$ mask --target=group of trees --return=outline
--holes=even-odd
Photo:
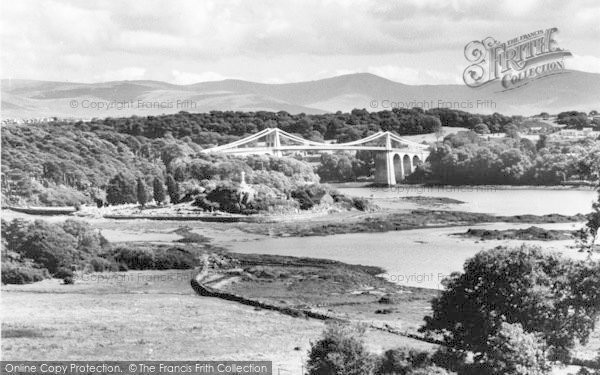
[[[216,111],[194,114],[183,112],[177,114],[158,116],[96,119],[88,122],[52,122],[28,126],[10,125],[2,127],[2,147],[3,199],[13,203],[24,201],[29,204],[54,205],[75,205],[102,200],[111,180],[122,173],[128,181],[141,179],[146,188],[134,188],[108,201],[139,201],[138,193],[146,192],[146,201],[154,194],[155,176],[163,181],[172,203],[177,201],[176,184],[185,197],[187,176],[194,172],[186,161],[187,157],[197,155],[203,148],[232,141],[270,127],[276,127],[312,140],[334,139],[340,142],[352,141],[380,131],[391,131],[400,134],[417,134],[438,132],[441,126],[466,127],[480,134],[504,132],[515,140],[517,127],[523,119],[518,116],[480,115],[444,108],[426,110],[414,108],[375,112],[363,110],[318,115],[292,114],[285,112],[252,112]],[[511,183],[558,183],[571,176],[591,174],[597,153],[584,151],[589,145],[575,144],[565,153],[562,146],[534,147],[524,139],[518,145],[511,140],[484,142],[480,139],[461,140],[455,137],[448,139],[433,153],[432,176],[446,183],[476,183],[480,179],[507,183],[499,174],[505,173]],[[324,155],[318,173],[325,181],[342,181],[370,175],[373,170],[373,156],[366,152],[355,155]],[[582,112],[565,112],[560,114],[557,121],[576,127],[589,120]],[[480,175],[467,180],[456,178],[461,170],[475,171]],[[212,171],[204,176],[210,179],[215,175]]]
[[[316,172],[323,181],[332,181],[334,182],[355,180],[359,177],[366,177],[371,175],[374,170],[374,154],[367,151],[359,151],[354,155],[349,153],[339,154],[330,154],[326,153],[321,155],[320,163],[316,170]]]
[[[148,186],[152,186],[154,177],[165,178],[165,163],[174,158],[199,152],[202,148],[189,140],[178,140],[168,136],[161,139],[150,139],[123,134],[112,131],[84,131],[71,124],[53,126],[49,124],[31,126],[2,126],[2,171],[3,175],[2,194],[5,201],[18,203],[20,199],[34,205],[74,205],[93,202],[95,199],[106,200],[104,195],[110,180],[120,173],[136,180],[141,177]]]
[[[2,282],[20,284],[38,281],[51,275],[62,278],[72,276],[71,267],[90,263],[96,270],[103,271],[105,266],[108,262],[98,255],[107,247],[108,243],[98,232],[85,223],[73,220],[67,220],[61,224],[54,224],[39,220],[31,222],[16,219],[10,222],[2,221]]]
[[[152,179],[152,191],[150,195],[148,186],[144,179],[140,177],[134,179],[131,175],[123,173],[117,173],[108,183],[106,190],[106,202],[98,198],[96,202],[100,207],[105,203],[113,205],[118,204],[139,203],[143,208],[151,197],[159,205],[166,201],[166,197],[164,182],[160,177],[156,176]]]
[[[402,348],[388,350],[380,356],[369,353],[363,343],[365,328],[336,324],[328,326],[320,339],[312,344],[308,354],[307,369],[309,375],[340,374],[372,375],[395,374],[409,375],[424,374],[494,375],[541,375],[550,373],[552,361],[569,362],[575,344],[586,344],[600,317],[600,262],[592,259],[576,260],[532,246],[523,245],[518,248],[499,247],[478,253],[466,261],[462,272],[455,272],[443,281],[444,289],[440,295],[432,300],[432,314],[425,317],[425,323],[419,330],[428,336],[442,340],[443,345],[433,354]],[[600,188],[598,200],[594,203],[586,225],[585,237],[592,246],[600,228]]]
[[[489,337],[489,348],[484,357],[471,363],[467,363],[466,354],[442,347],[433,353],[402,347],[387,350],[381,355],[372,354],[366,348],[364,341],[365,327],[336,324],[327,325],[321,338],[312,344],[308,354],[307,369],[309,375],[328,375],[333,374],[356,375],[490,375],[538,375],[549,374],[551,367],[546,357],[545,346],[536,335],[523,330],[520,324],[512,324],[502,323],[497,332]]]
[[[427,317],[421,331],[442,337],[444,345],[434,354],[405,349],[391,349],[379,357],[368,352],[362,340],[365,332],[348,326],[334,325],[326,329],[322,338],[312,344],[308,357],[307,368],[309,374],[410,374],[513,375],[546,374],[550,372],[552,361],[559,360],[568,363],[571,351],[576,343],[586,343],[600,315],[600,263],[590,261],[574,261],[536,248],[524,246],[516,249],[500,248],[480,252],[465,263],[464,271],[455,273],[445,280],[445,290],[432,303],[433,314]]]
[[[542,134],[537,144],[525,138],[520,138],[516,133],[503,138],[486,140],[473,132],[460,132],[447,137],[433,149],[428,160],[409,180],[416,181],[427,181],[446,184],[515,184],[554,185],[563,183],[570,179],[596,181],[600,175],[600,142],[591,139],[567,141],[552,141]]]
[[[326,326],[321,338],[312,344],[308,354],[307,375],[331,375],[335,374],[354,375],[386,375],[390,374],[405,375],[450,375],[455,373],[436,365],[435,360],[429,353],[405,348],[390,349],[379,356],[371,353],[367,350],[364,341],[365,326],[343,325],[339,323],[331,323]]]
[[[594,110],[589,113],[589,115],[584,112],[574,111],[567,111],[559,113],[557,116],[556,122],[559,124],[567,125],[567,128],[571,128],[580,130],[584,127],[592,126],[598,130],[600,130],[600,120],[595,118],[590,119],[590,117],[598,116],[598,112]]]
[[[113,246],[95,229],[85,222],[69,219],[61,223],[51,223],[40,220],[30,222],[20,219],[15,219],[10,222],[2,220],[1,229],[2,284],[26,284],[52,277],[62,279],[68,284],[75,283],[74,272],[126,271],[130,269],[193,269],[201,263],[197,254],[180,247],[167,247],[149,248],[148,244],[121,246]]]
[[[182,112],[170,115],[141,117],[134,116],[129,118],[112,118],[74,123],[82,131],[110,131],[153,139],[162,137],[166,134],[171,134],[178,139],[188,137],[194,142],[201,145],[223,144],[247,135],[253,134],[264,129],[276,127],[288,132],[297,134],[311,140],[336,139],[341,142],[359,139],[365,134],[383,130],[394,131],[401,134],[418,134],[434,132],[441,124],[437,115],[414,107],[414,109],[394,109],[390,111],[371,112],[355,109],[348,113],[323,114],[319,115],[291,114],[284,111],[274,112],[261,111],[253,112],[225,111],[212,111],[208,113],[193,113]],[[472,116],[465,112],[460,112],[462,117]],[[54,125],[64,125],[64,123],[58,122]]]

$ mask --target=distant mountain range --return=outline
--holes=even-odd
[[[5,79],[1,81],[1,104],[2,118],[24,119],[45,117],[78,118],[84,119],[138,115],[156,115],[181,111],[196,112],[207,112],[212,110],[269,111],[286,111],[292,113],[319,113],[351,110],[355,108],[377,111],[397,107],[448,107],[481,114],[493,113],[531,115],[541,112],[556,113],[567,110],[600,110],[600,74],[571,71],[543,78],[516,89],[502,92],[498,82],[476,89],[461,85],[407,85],[365,73],[346,75],[313,81],[283,84],[267,84],[236,80],[227,80],[186,85],[178,85],[155,81],[118,81],[102,83],[79,83]]]

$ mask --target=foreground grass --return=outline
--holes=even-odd
[[[189,278],[177,276],[179,271],[132,271],[118,275],[132,275],[127,279],[113,279],[101,281],[80,280],[74,285],[61,285],[59,280],[46,280],[34,284],[2,286],[2,360],[46,360],[50,359],[79,360],[222,360],[273,360],[275,371],[278,367],[299,374],[311,341],[318,339],[324,325],[320,321],[294,318],[274,312],[265,311],[214,298],[203,298],[195,295],[189,285]],[[374,331],[368,333],[367,342],[372,351],[378,352],[391,347],[410,345],[423,349],[432,349],[431,345],[381,332]]]

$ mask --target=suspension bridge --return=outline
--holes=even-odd
[[[375,182],[380,184],[395,185],[413,172],[419,164],[426,160],[429,155],[428,146],[408,140],[390,132],[378,132],[362,139],[344,143],[333,143],[310,141],[276,128],[268,128],[242,139],[223,145],[203,150],[204,153],[219,153],[239,155],[262,154],[268,154],[280,157],[287,153],[305,153],[313,151],[371,151],[375,153]]]

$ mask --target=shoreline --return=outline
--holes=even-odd
[[[423,189],[432,188],[438,188],[438,191],[462,191],[466,192],[482,190],[556,190],[561,191],[565,190],[588,191],[593,191],[597,190],[597,183],[590,182],[590,185],[586,184],[568,185],[443,185],[422,183],[416,184],[381,185],[370,182],[323,182],[335,188],[362,188],[371,189],[375,191],[387,189],[391,191],[400,190],[405,186],[407,191],[415,190],[419,188]]]

